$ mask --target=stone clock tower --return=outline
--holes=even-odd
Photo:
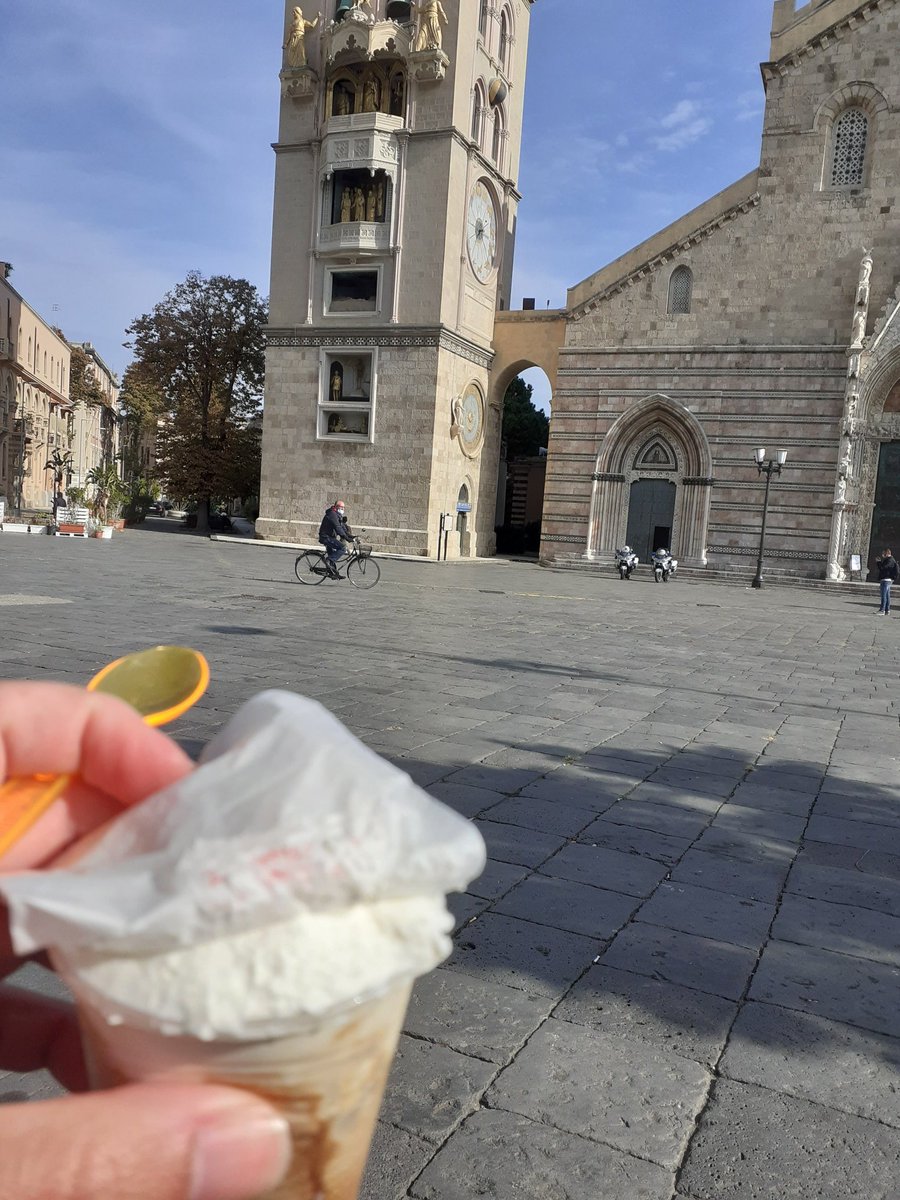
[[[431,557],[437,555],[444,513],[449,556],[492,554],[501,413],[487,401],[495,311],[509,306],[530,0],[322,0],[299,7],[287,4],[276,178],[259,533],[271,539],[313,542],[324,510],[337,497],[346,501],[349,519],[378,548]]]

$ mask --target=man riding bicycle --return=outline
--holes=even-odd
[[[347,552],[342,543],[354,541],[353,534],[345,519],[345,508],[343,500],[338,500],[326,511],[320,526],[318,537],[319,543],[325,546],[327,551],[327,562],[329,573],[333,578],[341,578],[336,564]]]

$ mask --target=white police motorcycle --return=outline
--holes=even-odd
[[[629,546],[625,546],[616,550],[615,559],[615,566],[619,573],[622,580],[628,580],[639,562],[638,557]]]
[[[653,552],[651,558],[655,582],[662,582],[667,583],[677,570],[677,562],[664,547]]]

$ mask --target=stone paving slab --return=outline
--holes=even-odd
[[[750,1002],[740,1011],[719,1069],[727,1077],[824,1104],[828,1107],[900,1128],[900,1038],[889,1037],[807,1014]]]
[[[376,1129],[360,1194],[359,1200],[401,1200],[406,1196],[410,1185],[434,1155],[434,1146],[402,1129],[379,1122]]]
[[[682,856],[691,844],[690,839],[669,836],[639,827],[607,821],[604,815],[585,828],[578,837],[579,842],[656,860],[667,865],[674,865]]]
[[[818,842],[806,838],[803,845],[801,861],[813,865],[835,868],[863,876],[900,881],[900,846],[896,846],[896,853],[868,849],[864,850],[849,846]],[[895,842],[885,843],[893,847]]]
[[[493,906],[492,911],[598,939],[609,939],[628,921],[640,902],[633,897],[564,879],[535,874],[518,885]]]
[[[900,827],[900,796],[886,796],[880,792],[867,797],[865,789],[861,788],[849,794],[823,792],[817,800],[815,809],[817,817],[835,817],[848,821],[860,821],[882,826]],[[889,766],[892,777],[900,781],[900,764]]]
[[[749,993],[750,998],[856,1025],[862,1028],[893,1035],[897,1030],[897,1004],[900,993],[900,969],[889,965],[809,947],[772,940],[765,949]]]
[[[630,971],[731,999],[740,999],[756,963],[756,952],[724,942],[635,922],[619,933],[601,959],[603,965]]]
[[[796,843],[788,840],[777,841],[771,838],[728,828],[713,824],[702,833],[692,846],[694,850],[738,861],[757,868],[780,867],[786,872],[796,854]]]
[[[570,1133],[589,1138],[671,1168],[678,1164],[693,1130],[693,1122],[706,1100],[710,1079],[709,1072],[700,1065],[676,1056],[666,1057],[643,1044],[621,1041],[592,1028],[551,1019],[537,1031],[512,1065],[501,1072],[486,1096],[488,1105],[524,1115]]]
[[[803,836],[806,825],[804,816],[787,814],[776,811],[761,810],[745,805],[733,798],[715,815],[709,830],[726,830],[750,834],[754,836],[773,841],[784,841],[794,844]]]
[[[554,1011],[554,1017],[575,1023],[594,1026],[612,1037],[640,1042],[663,1051],[711,1065],[718,1060],[738,1009],[736,1003],[703,992],[605,966],[602,960],[580,979]]]
[[[558,835],[542,833],[506,823],[501,823],[479,818],[475,823],[485,840],[489,856],[503,862],[535,868],[549,858],[566,844],[566,839]]]
[[[834,903],[787,894],[784,898],[773,928],[773,936],[784,941],[820,947],[856,957],[900,966],[900,919],[868,908],[855,907],[847,903]]]
[[[541,873],[639,897],[648,897],[668,872],[665,864],[614,850],[581,844],[569,844],[541,865]]]
[[[461,974],[455,971],[440,969],[416,982],[404,1027],[405,1031],[421,1039],[436,1041],[463,1054],[500,1064],[508,1062],[526,1039],[549,1013],[553,1002],[548,997],[493,983],[481,978]]]
[[[802,854],[792,867],[786,886],[788,892],[820,900],[852,905],[885,913],[900,918],[900,882],[886,878],[855,871],[809,863]]]
[[[395,1125],[428,1142],[442,1142],[463,1116],[477,1107],[484,1089],[496,1073],[496,1065],[460,1053],[445,1046],[402,1034],[388,1081],[381,1111],[381,1119]]]
[[[811,794],[773,788],[763,784],[754,783],[751,776],[751,782],[741,783],[731,797],[732,803],[756,810],[764,810],[768,809],[807,818],[816,800]]]
[[[529,874],[529,868],[495,860],[489,858],[482,874],[469,885],[468,893],[483,899],[494,900],[505,894]]]
[[[451,969],[541,994],[558,997],[569,987],[598,953],[602,943],[593,939],[493,913],[487,913],[462,929],[447,965]]]
[[[519,826],[544,833],[557,834],[567,838],[574,836],[595,819],[595,814],[590,809],[571,804],[522,796],[514,796],[503,800],[488,810],[490,820]]]
[[[900,1159],[900,1130],[767,1090],[729,1081],[718,1082],[688,1153],[686,1163],[679,1178],[679,1193],[694,1200],[797,1200],[897,1200],[897,1164]]]
[[[775,906],[739,897],[724,895],[717,896],[712,904],[705,889],[682,883],[664,882],[640,910],[638,921],[754,949],[761,947],[768,935],[769,927],[775,914]]]
[[[639,801],[650,804],[654,803],[681,808],[691,812],[711,817],[720,810],[724,801],[720,798],[703,795],[687,790],[649,782],[644,782],[629,792],[625,798],[631,801]]]
[[[520,1200],[524,1197],[545,1197],[554,1200],[597,1200],[602,1197],[636,1200],[671,1200],[671,1172],[649,1162],[512,1113],[484,1109],[465,1121],[414,1184],[411,1194],[419,1200],[474,1200],[489,1197],[493,1200]]]
[[[898,843],[896,829],[891,826],[880,825],[858,820],[849,820],[818,814],[814,811],[809,821],[806,836],[809,840],[878,851]]]
[[[655,803],[633,799],[634,792],[615,804],[603,814],[603,821],[646,829],[658,833],[692,841],[709,825],[710,815],[683,808],[673,804]]]

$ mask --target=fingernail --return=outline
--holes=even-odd
[[[249,1102],[211,1114],[210,1121],[199,1129],[195,1138],[189,1200],[250,1200],[276,1187],[285,1177],[291,1161],[291,1142],[288,1123],[276,1113],[260,1103]]]

